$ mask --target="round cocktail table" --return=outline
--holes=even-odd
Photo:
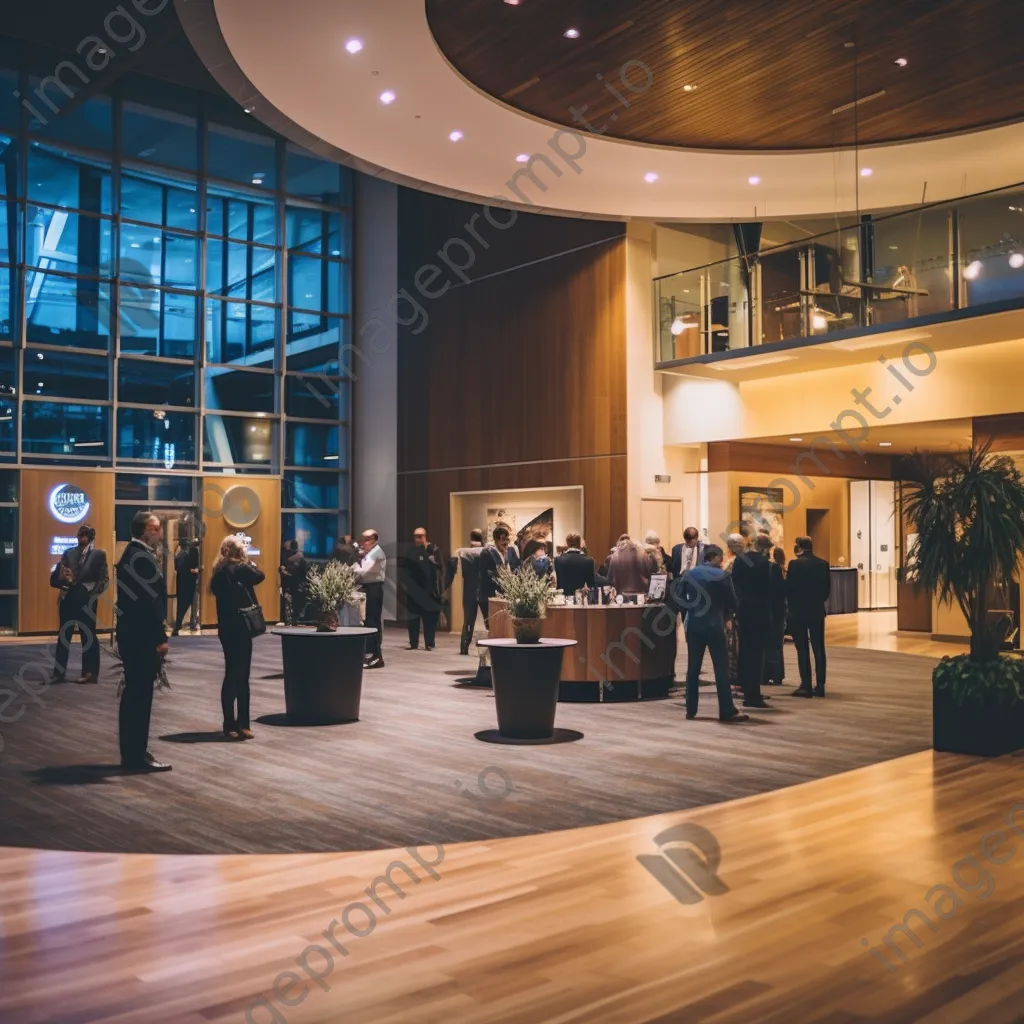
[[[358,720],[359,716],[364,654],[367,639],[376,633],[375,629],[364,627],[343,627],[331,632],[319,632],[311,627],[285,627],[273,627],[271,633],[281,636],[286,714],[290,724],[305,725],[330,724]]]

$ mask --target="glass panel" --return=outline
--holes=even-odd
[[[1018,299],[1024,296],[1024,191],[1019,188],[968,200],[961,204],[960,232],[963,290],[966,305],[971,306]]]
[[[199,227],[198,200],[195,188],[154,180],[149,180],[126,172],[122,175],[121,192],[121,213],[125,218],[195,232]]]
[[[210,123],[208,131],[208,145],[207,162],[209,176],[259,186],[272,190],[277,187],[275,168],[275,140],[263,135]]]
[[[899,290],[891,292],[879,292],[872,295],[872,323],[891,323],[914,317],[944,312],[952,309],[951,242],[950,210],[946,208],[933,208],[874,222],[874,264],[872,282],[876,284],[888,284]]]
[[[284,513],[281,518],[282,539],[296,539],[301,552],[309,559],[327,559],[332,555],[339,532],[339,516],[334,513]]]
[[[19,481],[20,475],[18,470],[0,470],[0,501],[11,502],[17,502],[19,499]]]
[[[191,359],[194,355],[197,338],[197,297],[143,288],[124,282],[120,288],[120,300],[121,352]]]
[[[0,199],[0,262],[10,262],[12,253],[17,253],[17,241],[16,237],[18,222],[18,206],[15,200]],[[2,169],[0,169],[0,182],[2,182]]]
[[[17,561],[18,537],[18,509],[6,507],[0,509],[0,589],[7,590],[16,590],[18,586]],[[0,625],[8,625],[4,619],[0,617]]]
[[[195,406],[195,371],[193,366],[145,360],[123,358],[118,361],[118,401],[158,406],[162,405]]]
[[[207,230],[209,234],[229,237],[235,239],[272,245],[277,245],[276,207],[273,202],[252,199],[211,187],[207,199]]]
[[[19,131],[21,116],[21,106],[16,95],[19,89],[18,72],[7,69],[0,69],[0,126],[14,132]]]
[[[188,288],[197,288],[198,274],[198,241],[195,237],[176,235],[158,228],[122,223],[120,247],[121,253],[120,275],[122,279],[149,284],[160,284]]]
[[[12,393],[0,395],[0,452],[16,452],[16,418],[18,407],[17,400]],[[11,483],[9,477],[12,471],[0,471],[0,501],[17,500],[16,478],[14,484],[14,492],[12,497],[10,491]],[[4,358],[3,379],[9,391],[13,392],[14,386],[6,382],[14,380],[13,359],[6,359],[7,354],[3,352]]]
[[[163,464],[164,468],[170,470],[183,465],[196,465],[196,440],[197,414],[151,409],[119,408],[117,415],[117,455],[119,459],[138,459]]]
[[[657,282],[659,306],[659,331],[661,360],[665,361],[699,355],[703,353],[701,323],[701,270],[694,270],[673,275]]]
[[[315,373],[307,374],[287,374],[285,380],[285,410],[287,415],[304,418],[347,420],[349,416],[349,384],[345,380]]]
[[[275,411],[275,398],[279,379],[278,375],[218,367],[205,369],[205,407],[211,411],[234,411],[271,413]]]
[[[107,357],[50,351],[45,352],[29,348],[25,352],[23,367],[23,386],[26,392],[51,397],[109,400],[109,363]]]
[[[155,163],[196,171],[198,166],[196,122],[194,118],[125,101],[123,109],[122,128],[122,146],[125,157],[135,157]]]
[[[348,218],[338,213],[305,208],[289,207],[286,214],[287,224],[287,245],[290,250],[299,251],[325,256],[344,257],[350,256],[348,241]],[[343,238],[342,231],[343,222],[346,230]]]
[[[282,482],[282,508],[307,508],[334,509],[338,508],[339,486],[339,478],[336,472],[285,471]]]
[[[239,243],[210,239],[207,244],[207,291],[214,294],[266,302],[277,302],[276,250],[260,248]]]
[[[30,204],[27,208],[26,243],[26,263],[31,266],[106,277],[112,277],[111,256],[112,220],[75,214],[62,209],[34,206]]]
[[[14,633],[17,629],[17,619],[18,595],[0,595],[0,628],[9,633]]]
[[[19,163],[18,158],[18,144],[5,135],[0,135],[0,194],[4,194],[17,197],[20,193],[17,187]],[[15,220],[12,215],[11,222]]]
[[[106,350],[109,338],[110,286],[98,282],[36,271],[26,270],[25,275],[27,338],[30,343],[57,344]]]
[[[193,502],[193,480],[189,477],[130,474],[117,473],[115,479],[115,500],[121,500],[145,503],[166,502]]]
[[[230,363],[245,359],[248,364],[274,369],[274,354],[278,312],[275,308],[211,299],[206,302],[207,350],[207,361],[217,363]]]
[[[269,418],[235,417],[206,414],[204,418],[204,461],[229,465],[248,465],[272,468],[277,447],[278,422]]]
[[[286,348],[286,368],[290,370],[303,370],[323,373],[329,376],[339,376],[343,342],[346,343],[345,360],[346,370],[350,367],[352,360],[359,357],[347,345],[349,321],[340,317],[301,312],[290,310],[288,314],[288,332]]]
[[[322,159],[295,145],[287,144],[287,192],[291,195],[311,199],[331,205],[348,205],[350,201],[350,177],[348,173],[343,174],[340,165]]]
[[[14,268],[9,266],[0,266],[0,340],[13,340],[15,327],[12,313],[11,300],[12,288],[14,280]]]
[[[50,141],[56,141],[95,150],[108,151],[113,148],[112,108],[110,98],[96,95],[72,107],[72,99],[77,97],[77,93],[90,83],[90,73],[71,61],[63,61],[55,67],[55,73],[41,80],[35,77],[30,78],[31,93],[26,98],[41,117],[29,116],[29,131]]]
[[[109,457],[109,431],[110,407],[100,405],[82,405],[26,400],[22,404],[23,429],[22,434],[23,450],[28,453],[57,454],[70,454],[95,457]]]
[[[347,313],[350,290],[348,286],[348,264],[306,256],[290,256],[288,263],[289,281],[288,303],[292,306],[331,313]]]
[[[347,429],[333,425],[289,421],[286,425],[286,443],[285,464],[289,466],[330,467],[347,468],[347,453],[342,453],[342,457],[339,461],[339,441],[347,445]]]
[[[29,149],[27,193],[28,199],[55,206],[78,209],[94,213],[111,214],[111,188],[109,167],[83,157],[48,149],[34,142]]]

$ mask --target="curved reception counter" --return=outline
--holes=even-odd
[[[643,605],[549,606],[542,624],[542,637],[571,639],[577,642],[564,650],[559,696],[562,701],[617,701],[662,698],[667,696],[675,680],[676,640],[675,615],[665,605],[652,603]],[[513,638],[512,621],[502,599],[491,599],[489,603],[490,638]]]

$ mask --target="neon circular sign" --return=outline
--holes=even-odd
[[[62,523],[73,524],[80,522],[87,516],[90,509],[90,504],[87,494],[78,486],[71,484],[60,484],[53,488],[49,495],[48,502],[50,510],[53,516]]]

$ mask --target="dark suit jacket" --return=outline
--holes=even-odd
[[[737,608],[737,599],[732,578],[729,573],[718,567],[703,564],[683,573],[675,588],[681,608],[685,613],[684,627],[687,634],[704,635],[719,633],[724,634],[725,617]]]
[[[595,587],[595,564],[594,559],[577,549],[570,549],[561,555],[557,556],[554,561],[557,587],[567,595],[574,595],[577,590],[581,590],[585,586],[591,588]]]
[[[103,593],[109,582],[109,573],[106,552],[94,546],[82,560],[82,547],[76,546],[64,551],[60,561],[51,573],[50,585],[55,588],[63,589],[64,584],[60,577],[61,566],[69,566],[77,582],[62,595],[61,600],[76,603],[84,603],[94,594]]]
[[[152,653],[167,640],[164,622],[167,598],[165,578],[155,555],[144,543],[133,539],[126,547],[117,565],[117,616],[116,629],[118,646],[121,651]]]
[[[681,543],[673,546],[669,566],[669,572],[673,578],[679,577],[684,570],[685,560],[685,544]],[[703,564],[703,555],[706,544],[702,541],[698,540],[694,567]]]
[[[789,562],[786,580],[786,589],[790,620],[814,620],[824,618],[826,613],[825,606],[830,594],[831,581],[829,565],[827,561],[811,553],[805,552]]]
[[[497,570],[501,563],[501,558],[496,548],[489,545],[482,551],[479,561],[479,583],[478,596],[481,601],[485,601],[492,597],[499,596],[496,575]],[[506,551],[507,564],[509,568],[514,570],[520,567],[520,559],[511,546]]]
[[[772,592],[768,558],[759,552],[749,551],[736,557],[732,567],[732,575],[738,602],[738,614],[741,625],[745,622],[754,627],[767,627],[771,624]]]
[[[769,561],[769,569],[771,604],[773,623],[777,629],[785,620],[786,616],[786,585],[782,567],[773,561]]]

